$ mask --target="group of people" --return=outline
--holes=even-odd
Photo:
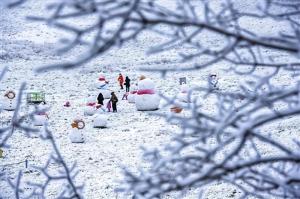
[[[111,97],[108,103],[107,104],[108,111],[110,112],[112,106],[113,112],[117,112],[117,105],[118,99],[115,93],[113,92],[111,92]],[[102,106],[104,106],[104,98],[102,93],[99,93],[98,97],[97,98],[98,105],[99,104]]]
[[[124,82],[124,78],[122,74],[120,73],[118,77],[118,81],[121,89],[123,89],[123,85],[125,85],[126,89],[126,92],[129,92],[130,88],[130,80],[128,76],[127,75]]]
[[[111,92],[111,96],[109,102],[107,104],[107,108],[110,113],[111,107],[113,110],[113,112],[117,112],[117,105],[118,99],[115,93],[113,92]],[[118,80],[119,84],[121,89],[125,89],[123,87],[124,84],[126,88],[126,92],[129,92],[130,90],[130,80],[128,76],[126,76],[125,81],[123,75],[120,73],[117,80]],[[104,97],[102,93],[100,92],[97,98],[97,102],[102,106],[104,106]]]

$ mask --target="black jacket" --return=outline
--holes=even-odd
[[[127,77],[126,76],[125,82],[125,86],[128,86],[129,88],[130,84],[130,79]]]
[[[98,104],[102,104],[103,105],[104,98],[102,94],[103,93],[99,93],[98,97],[97,98]]]

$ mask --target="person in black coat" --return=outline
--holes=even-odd
[[[118,99],[114,92],[112,92],[111,95],[111,99],[110,100],[112,104],[113,112],[117,112],[117,105],[116,105],[118,101]]]
[[[128,76],[126,76],[125,83],[126,88],[126,92],[129,92],[130,88],[130,80]]]
[[[98,104],[104,105],[103,100],[104,102],[104,98],[102,93],[99,93],[99,94],[97,98]]]

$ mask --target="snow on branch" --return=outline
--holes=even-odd
[[[291,145],[282,142],[265,130],[264,126],[270,123],[300,114],[300,103],[297,102],[287,108],[275,109],[277,103],[289,104],[291,99],[297,99],[300,93],[298,86],[283,90],[270,85],[271,89],[261,95],[259,91],[269,82],[262,77],[250,89],[257,89],[251,96],[243,92],[233,93],[213,92],[206,90],[221,99],[216,107],[216,114],[201,112],[201,106],[195,102],[190,107],[191,116],[178,119],[178,116],[168,117],[169,121],[179,120],[182,128],[182,133],[174,137],[163,153],[159,153],[155,150],[145,152],[145,159],[150,161],[151,167],[138,173],[125,170],[125,180],[123,189],[138,198],[159,198],[166,193],[174,191],[182,191],[189,187],[198,188],[204,188],[214,183],[221,182],[228,183],[241,190],[245,197],[252,196],[264,198],[269,196],[287,198],[300,198],[299,185],[299,169],[300,163],[299,144]],[[267,146],[274,151],[272,155],[266,154],[260,146]],[[243,103],[237,104],[237,96],[244,96]],[[266,78],[272,79],[276,72]],[[294,183],[289,183],[292,176]],[[205,88],[200,89],[205,93]]]

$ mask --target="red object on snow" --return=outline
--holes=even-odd
[[[170,112],[179,113],[183,110],[181,107],[173,107],[169,109],[172,111]]]
[[[142,90],[138,90],[137,93],[138,95],[149,94],[155,94],[155,91],[151,89],[146,89]]]
[[[67,101],[66,103],[65,101],[64,107],[70,107],[71,106],[69,101]]]
[[[100,76],[98,80],[101,81],[106,81],[104,76]]]
[[[101,106],[103,105],[99,104],[95,106],[97,110],[98,109],[102,107]]]
[[[124,81],[124,77],[121,75],[119,75],[118,80],[121,86],[122,84],[123,86]]]
[[[136,94],[138,92],[136,91],[131,91],[130,94]]]
[[[92,103],[88,103],[85,105],[90,106],[95,106],[97,104],[94,102],[90,102]]]

